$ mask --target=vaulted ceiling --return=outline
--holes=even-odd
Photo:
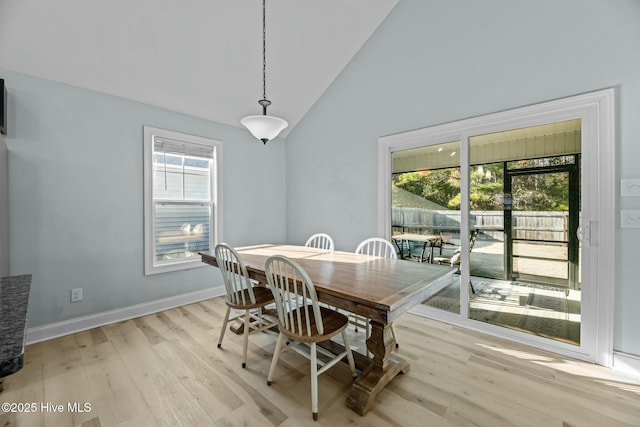
[[[130,99],[238,127],[243,116],[262,113],[257,101],[262,97],[262,0],[56,0],[0,0],[0,68],[35,76]],[[269,113],[286,119],[290,124],[283,136],[294,127],[352,58],[393,8],[398,0],[268,0],[266,10],[267,96],[272,102]]]

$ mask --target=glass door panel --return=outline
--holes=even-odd
[[[505,200],[503,191],[504,185],[504,162],[475,165],[470,168],[470,243],[473,242],[470,254],[470,271],[472,284],[477,278],[502,280],[505,276],[505,250],[504,227],[504,206]],[[474,144],[473,138],[470,144]]]
[[[408,262],[437,263],[459,266],[459,258],[455,256],[460,246],[460,203],[461,199],[460,186],[460,141],[454,141],[395,152],[392,155],[392,239],[398,250],[400,258]],[[460,292],[459,288],[460,276],[456,274],[453,283],[429,290],[430,294],[423,304],[430,307],[454,313],[460,313]]]
[[[474,292],[469,295],[469,317],[475,320],[580,346],[581,300],[579,243],[576,237],[580,210],[580,143],[578,130],[580,120],[553,124],[556,134],[552,135],[543,126],[527,128],[476,136],[469,138],[469,197],[470,209],[469,224],[472,236],[476,235],[470,254],[470,274]]]

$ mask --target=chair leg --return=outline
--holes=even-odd
[[[470,279],[469,284],[470,288],[473,294],[475,294],[475,290],[471,281]]]
[[[395,347],[397,348],[399,347],[399,343],[397,337],[394,325],[393,326],[393,322],[391,325],[391,332],[393,337],[395,341]]]
[[[316,421],[318,417],[318,384],[317,361],[317,356],[316,343],[312,342],[310,346],[311,350],[310,352],[311,358],[311,400],[312,412],[314,421]]]
[[[358,376],[356,371],[354,358],[351,349],[346,332],[346,330],[343,330],[342,333],[343,342],[346,350],[347,350],[347,356],[348,362],[354,378]]]
[[[227,325],[230,314],[231,309],[228,305],[227,307],[225,317],[223,323],[218,342],[217,347],[220,348],[224,337]]]
[[[244,324],[243,345],[243,351],[242,368],[245,368],[246,366],[247,355],[248,339],[250,327],[250,311],[248,308],[245,312]]]
[[[366,341],[368,340],[370,333],[370,320],[367,318],[365,318],[366,326],[365,343],[366,351],[366,355],[369,359],[371,356],[370,351],[366,345]]]
[[[269,371],[267,381],[267,385],[271,385],[273,376],[278,360],[281,350],[282,344],[285,337],[281,332],[278,337],[278,338],[272,359],[271,365]]]

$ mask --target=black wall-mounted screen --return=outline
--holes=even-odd
[[[6,128],[7,124],[7,95],[5,86],[4,79],[0,79],[0,134],[7,134]]]

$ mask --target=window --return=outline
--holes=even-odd
[[[220,198],[222,142],[204,138],[145,126],[144,131],[145,275],[154,274],[203,266],[198,252],[211,250],[220,239],[221,221],[219,202]]]

